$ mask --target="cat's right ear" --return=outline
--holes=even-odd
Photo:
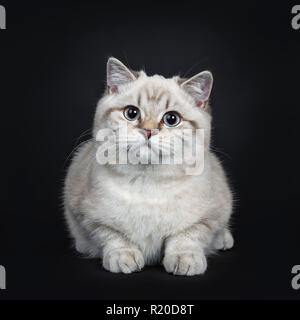
[[[117,59],[112,57],[108,59],[107,66],[107,85],[108,91],[109,93],[113,93],[118,92],[118,87],[132,81],[136,80],[136,76],[121,62]]]

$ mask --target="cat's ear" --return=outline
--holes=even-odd
[[[117,59],[112,57],[108,59],[107,66],[107,85],[108,91],[109,93],[113,93],[118,91],[118,87],[129,82],[136,80],[136,77],[133,72],[132,72],[121,62]]]
[[[197,105],[202,107],[205,108],[207,104],[211,92],[213,81],[213,77],[210,71],[204,71],[188,79],[181,83],[181,87],[189,94],[193,97]]]

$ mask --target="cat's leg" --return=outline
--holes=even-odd
[[[107,270],[116,273],[130,273],[134,272],[139,271],[144,267],[144,258],[142,253],[137,246],[129,241],[122,233],[105,226],[100,225],[94,230],[92,230],[92,240],[100,245],[102,249],[101,253],[103,266]]]
[[[86,237],[83,233],[84,232],[78,232],[75,239],[75,247],[78,252],[89,257],[95,258],[101,256],[100,250],[98,246]]]
[[[136,245],[132,244],[122,233],[100,224],[93,219],[82,219],[82,215],[77,214],[77,219],[67,207],[65,210],[65,216],[67,220],[70,231],[75,240],[76,250],[81,253],[86,254],[92,257],[102,257],[103,267],[112,272],[118,272],[129,273],[141,270],[144,266],[144,258],[141,252]]]
[[[69,230],[71,234],[74,239],[75,245],[76,250],[80,253],[84,255],[86,255],[90,257],[99,257],[100,255],[100,249],[90,240],[88,238],[85,231],[76,220],[71,210],[66,206],[65,211],[65,217],[68,223]]]
[[[205,254],[205,249],[211,243],[214,233],[210,225],[206,222],[197,224],[182,232],[173,236],[168,237],[165,244],[165,252],[163,262],[166,271],[175,275],[185,275],[190,276],[205,273],[207,266],[207,262]]]
[[[230,230],[226,227],[221,230],[222,231],[217,232],[217,233],[212,241],[212,248],[216,250],[227,250],[232,248],[234,244],[234,240]]]

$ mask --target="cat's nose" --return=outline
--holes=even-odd
[[[143,129],[148,139],[151,137],[151,130],[149,129]]]
[[[148,140],[149,139],[150,139],[151,136],[157,133],[156,130],[143,128],[144,129],[142,129],[144,133]]]

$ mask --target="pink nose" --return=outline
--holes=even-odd
[[[144,130],[146,134],[148,139],[151,137],[151,130],[147,129],[144,129]]]

